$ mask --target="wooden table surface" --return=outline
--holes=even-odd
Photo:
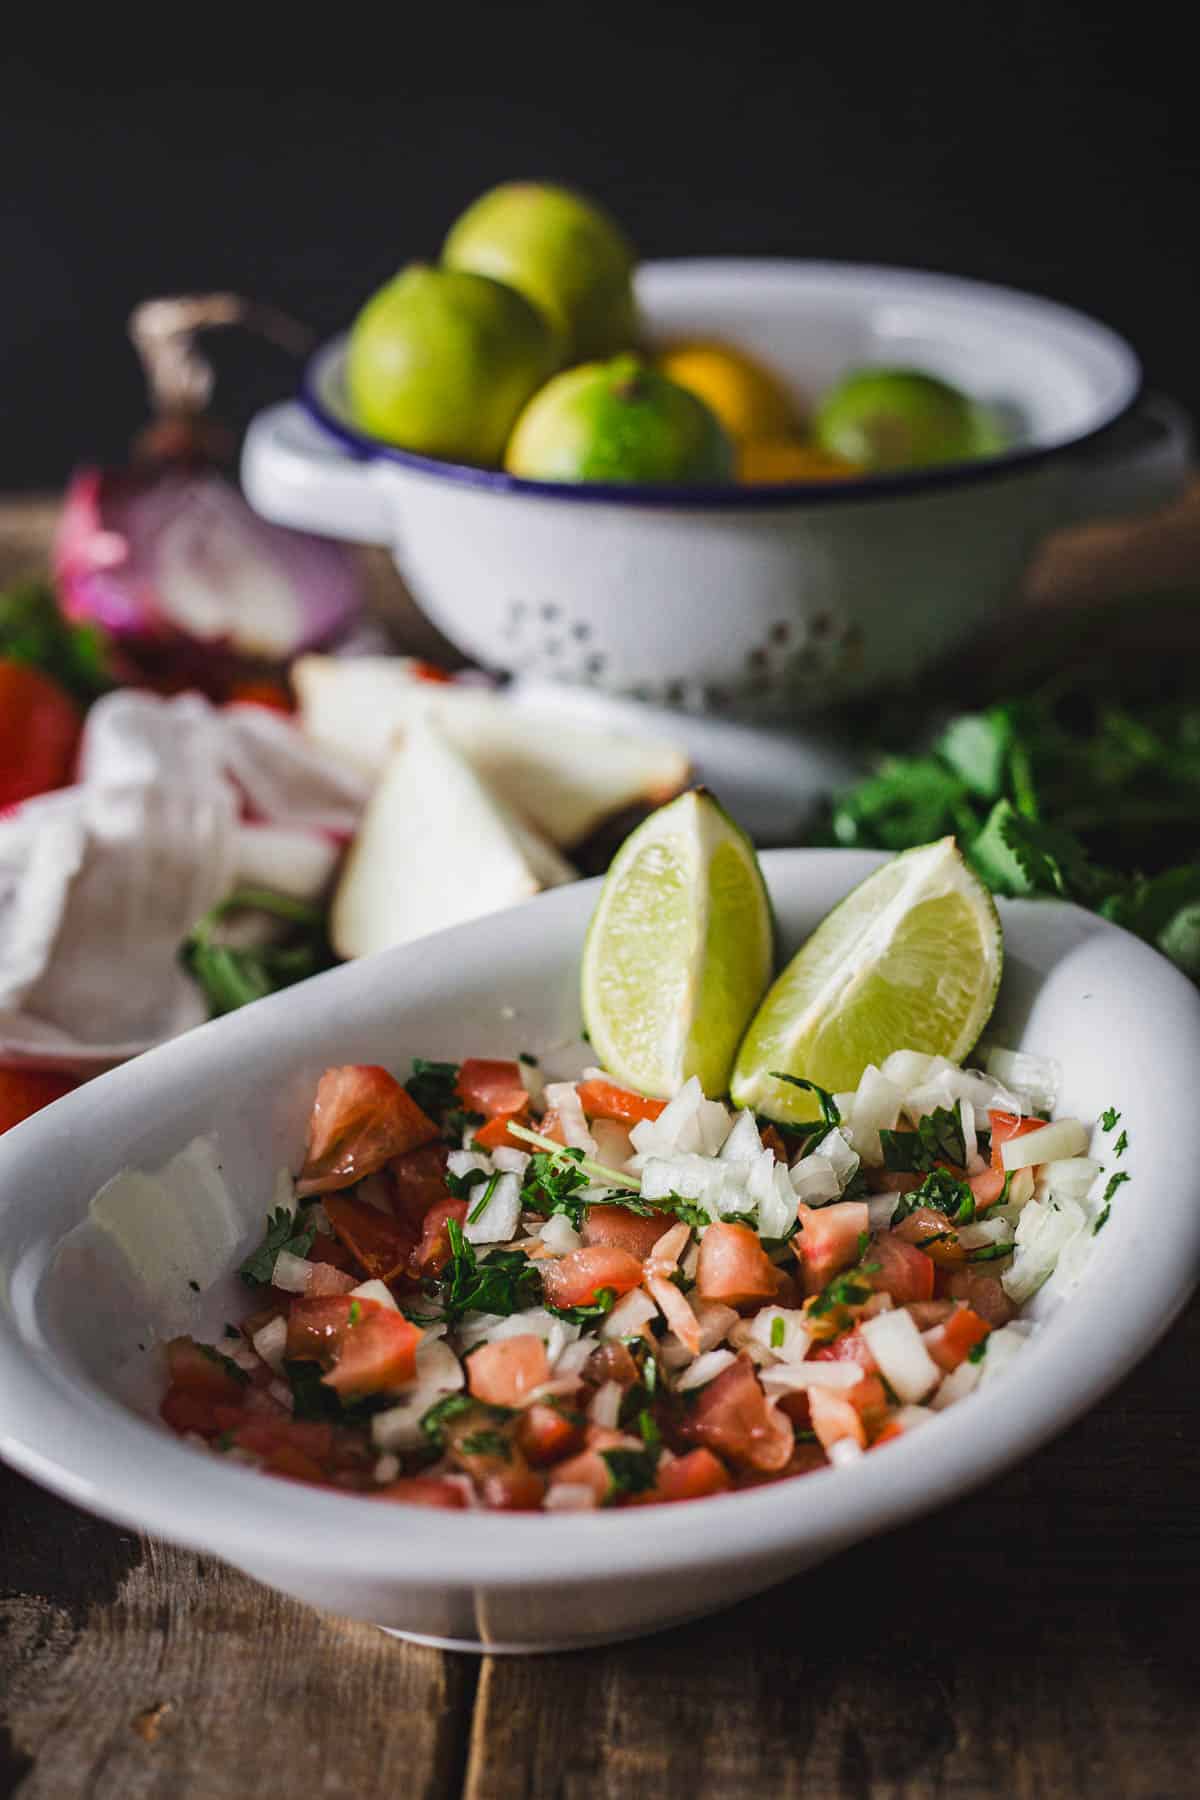
[[[738,1800],[742,1796],[897,1797],[1166,1800],[1200,1793],[1200,1532],[1197,1525],[1200,1463],[1189,1370],[1200,1353],[1200,1308],[1196,1306],[1108,1401],[1034,1458],[979,1492],[725,1613],[631,1645],[534,1659],[473,1658],[418,1648],[280,1597],[216,1562],[101,1523],[0,1468],[0,1795],[39,1800],[241,1800],[261,1794],[487,1800]],[[26,504],[0,509],[0,567],[37,561],[51,512]],[[1153,539],[1152,551],[1170,571],[1200,569],[1200,503],[1187,523]]]

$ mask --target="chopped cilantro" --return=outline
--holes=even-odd
[[[892,1172],[913,1172],[922,1173],[932,1171],[938,1162],[948,1162],[961,1167],[966,1163],[966,1150],[960,1111],[956,1108],[938,1108],[921,1118],[914,1131],[880,1130],[879,1137],[886,1167]]]
[[[882,1265],[876,1263],[862,1265],[834,1277],[827,1285],[809,1304],[808,1310],[813,1317],[825,1316],[839,1307],[861,1305],[870,1300],[873,1290],[865,1277],[880,1270]]]
[[[1015,1247],[1015,1243],[1011,1240],[989,1244],[968,1253],[967,1261],[973,1263],[984,1262],[1003,1259],[1013,1254]]]
[[[351,1303],[347,1317],[347,1325],[351,1327],[356,1325],[360,1322],[362,1315],[362,1308],[361,1303],[358,1299],[354,1299]]]
[[[187,1284],[190,1289],[197,1293],[201,1293],[200,1285],[194,1278],[189,1280]]]
[[[542,1297],[541,1278],[536,1265],[521,1251],[495,1251],[482,1262],[477,1259],[473,1247],[465,1240],[460,1224],[451,1218],[446,1227],[452,1254],[446,1269],[430,1285],[430,1289],[442,1303],[446,1319],[452,1322],[471,1310],[507,1316],[539,1304]]]
[[[235,1447],[235,1440],[232,1431],[224,1430],[214,1440],[214,1448],[223,1453],[227,1453]]]
[[[599,1452],[607,1467],[610,1485],[605,1504],[611,1504],[624,1495],[637,1495],[653,1488],[656,1478],[657,1454],[648,1447],[640,1450],[617,1448]]]
[[[1122,1115],[1114,1108],[1110,1106],[1104,1110],[1101,1116],[1101,1129],[1108,1134],[1114,1130]]]
[[[770,1347],[776,1350],[784,1345],[786,1333],[786,1325],[782,1316],[777,1315],[771,1322],[770,1333]]]
[[[443,1427],[446,1422],[472,1409],[477,1404],[472,1397],[464,1393],[452,1393],[431,1405],[423,1414],[419,1422],[420,1428],[438,1450],[443,1447]]]
[[[1111,1213],[1112,1201],[1120,1185],[1130,1180],[1129,1174],[1124,1171],[1117,1171],[1110,1177],[1102,1197],[1103,1207],[1093,1227],[1093,1235],[1097,1235],[1107,1222]]]
[[[1122,1130],[1118,1137],[1115,1141],[1113,1147],[1113,1151],[1115,1156],[1119,1157],[1123,1156],[1128,1147],[1128,1138],[1126,1130]]]
[[[919,1187],[900,1198],[892,1214],[891,1225],[895,1227],[921,1207],[943,1214],[954,1226],[969,1223],[975,1218],[975,1200],[969,1185],[952,1175],[946,1169],[936,1168],[927,1174]]]
[[[224,1328],[224,1335],[226,1339],[240,1340],[242,1334],[239,1327],[227,1321]]]
[[[547,1310],[566,1321],[583,1325],[592,1320],[606,1316],[612,1310],[617,1298],[616,1290],[609,1287],[596,1289],[594,1301],[587,1304],[562,1308],[548,1305]]]
[[[805,1139],[803,1155],[811,1154],[819,1145],[841,1122],[840,1110],[832,1093],[810,1080],[780,1071],[771,1071],[772,1078],[813,1093],[817,1098],[821,1117],[819,1123],[789,1122],[788,1129],[793,1132],[803,1134]]]
[[[489,1456],[506,1461],[511,1460],[511,1446],[509,1440],[498,1431],[484,1429],[473,1433],[459,1440],[456,1446],[457,1452],[470,1456]]]
[[[309,1224],[297,1229],[297,1218],[283,1206],[268,1214],[266,1233],[261,1244],[240,1266],[238,1272],[242,1280],[250,1286],[271,1285],[276,1258],[282,1251],[303,1258],[311,1247],[315,1234],[315,1225]]]
[[[481,1199],[467,1215],[467,1223],[473,1225],[479,1222],[488,1208],[500,1180],[500,1172],[495,1172],[490,1176]]]
[[[460,1175],[447,1171],[443,1178],[446,1187],[451,1196],[457,1199],[469,1199],[472,1189],[478,1184],[489,1180],[488,1170],[473,1168]]]
[[[648,1449],[656,1452],[661,1446],[662,1439],[660,1430],[653,1415],[648,1408],[643,1408],[638,1415],[638,1429],[641,1436]]]
[[[431,1118],[439,1122],[443,1137],[452,1142],[460,1142],[468,1132],[483,1123],[483,1115],[463,1108],[457,1090],[460,1066],[452,1062],[432,1060],[418,1057],[414,1059],[412,1073],[405,1085],[410,1097]]]
[[[533,1067],[537,1066],[539,1062],[539,1058],[530,1053],[524,1052],[519,1052],[517,1060],[522,1064]]]
[[[971,1346],[967,1354],[967,1360],[972,1363],[980,1363],[985,1357],[987,1351],[988,1339],[984,1337]]]
[[[521,1203],[524,1208],[547,1217],[559,1214],[566,1216],[574,1228],[579,1230],[588,1205],[579,1195],[579,1190],[588,1187],[588,1177],[581,1167],[584,1152],[576,1148],[564,1148],[553,1153],[536,1151],[531,1155],[525,1172],[521,1192]]]
[[[210,1361],[222,1368],[224,1372],[240,1385],[248,1385],[249,1375],[234,1360],[208,1344],[198,1343],[196,1347]]]

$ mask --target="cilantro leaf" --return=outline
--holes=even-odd
[[[588,1205],[578,1194],[589,1185],[588,1177],[580,1165],[584,1158],[581,1149],[565,1148],[554,1153],[537,1151],[530,1156],[522,1184],[521,1203],[524,1209],[549,1217],[559,1213],[566,1216],[577,1231],[581,1226]]]
[[[203,1343],[197,1342],[196,1347],[207,1359],[217,1365],[239,1385],[247,1385],[249,1381],[249,1374],[229,1356],[219,1351],[213,1346]]]
[[[841,1123],[841,1114],[835,1099],[830,1092],[811,1080],[779,1071],[771,1071],[771,1078],[813,1093],[817,1098],[820,1109],[822,1123],[830,1127],[835,1127]],[[807,1127],[802,1124],[798,1126],[793,1125],[788,1128],[803,1130]]]
[[[448,1394],[431,1405],[422,1415],[419,1422],[420,1429],[429,1439],[432,1445],[440,1450],[444,1447],[443,1428],[446,1422],[474,1408],[478,1403],[468,1394],[460,1392]]]
[[[483,1114],[462,1107],[457,1090],[460,1064],[417,1057],[413,1062],[412,1072],[405,1086],[409,1095],[427,1116],[438,1122],[443,1138],[454,1144],[462,1142],[468,1133],[483,1124]]]
[[[999,1260],[1012,1255],[1015,1249],[1015,1242],[1011,1240],[986,1245],[968,1253],[967,1261],[972,1263]]]
[[[1119,1187],[1131,1179],[1127,1171],[1117,1171],[1110,1177],[1102,1197],[1102,1210],[1094,1223],[1092,1235],[1097,1235],[1107,1223],[1111,1213],[1112,1202]]]
[[[428,1285],[442,1304],[447,1321],[453,1322],[467,1312],[476,1311],[508,1316],[540,1304],[542,1297],[542,1279],[535,1264],[521,1251],[493,1251],[483,1262],[479,1261],[471,1244],[467,1242],[457,1221],[450,1219],[446,1227],[451,1247],[451,1259],[442,1273]]]
[[[1110,1106],[1102,1113],[1100,1122],[1102,1130],[1106,1133],[1110,1133],[1114,1130],[1122,1115],[1114,1108]]]
[[[589,1321],[606,1316],[612,1310],[617,1298],[616,1290],[608,1287],[596,1289],[593,1302],[586,1304],[562,1308],[547,1304],[547,1310],[566,1321],[586,1326]]]
[[[267,1214],[267,1228],[262,1242],[239,1266],[238,1273],[247,1286],[271,1285],[276,1258],[281,1252],[286,1252],[301,1258],[306,1257],[315,1236],[315,1225],[311,1224],[297,1227],[297,1217],[282,1206]]]
[[[617,1448],[599,1452],[608,1470],[610,1486],[604,1504],[612,1504],[622,1496],[639,1494],[650,1490],[655,1485],[658,1459],[657,1452],[648,1447],[640,1450]]]
[[[972,1363],[980,1363],[986,1355],[988,1340],[985,1336],[970,1347],[967,1354],[967,1360]]]
[[[1119,1158],[1123,1156],[1128,1147],[1128,1136],[1126,1131],[1122,1130],[1114,1143],[1113,1148],[1114,1155]]]
[[[813,1317],[822,1317],[840,1307],[849,1307],[866,1304],[874,1291],[866,1277],[880,1269],[881,1264],[865,1264],[835,1276],[817,1296],[809,1303],[808,1310]]]
[[[919,1208],[925,1208],[942,1214],[954,1225],[968,1224],[975,1218],[975,1200],[969,1185],[953,1176],[946,1169],[934,1168],[925,1178],[919,1187],[900,1197],[889,1221],[893,1227],[901,1223]]]
[[[939,1160],[963,1166],[966,1160],[966,1149],[961,1116],[958,1108],[940,1107],[920,1119],[914,1131],[880,1129],[879,1136],[886,1167],[893,1172],[930,1172]]]
[[[455,1451],[470,1456],[489,1456],[506,1461],[511,1460],[512,1451],[510,1441],[498,1431],[483,1429],[458,1440]]]

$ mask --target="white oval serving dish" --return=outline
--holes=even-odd
[[[689,1504],[584,1515],[452,1514],[343,1496],[261,1476],[178,1442],[152,1415],[163,1377],[152,1339],[188,1327],[213,1334],[246,1310],[247,1291],[229,1273],[260,1234],[278,1168],[298,1163],[314,1084],[328,1063],[377,1060],[404,1074],[411,1056],[546,1052],[549,1059],[578,1057],[577,963],[596,883],[563,888],[517,909],[332,972],[199,1030],[98,1079],[0,1139],[0,1454],[32,1478],[95,1513],[220,1556],[261,1580],[317,1605],[424,1638],[471,1648],[526,1651],[588,1644],[645,1632],[727,1605],[984,1481],[1068,1425],[1160,1339],[1192,1290],[1200,1257],[1200,1167],[1187,1142],[1200,1049],[1200,995],[1165,959],[1103,920],[1060,902],[1002,902],[1008,961],[992,1039],[1059,1059],[1065,1075],[1059,1110],[1092,1121],[1110,1104],[1120,1108],[1130,1147],[1122,1165],[1129,1173],[1077,1291],[1062,1300],[1043,1293],[1031,1308],[1041,1327],[1007,1372],[921,1429],[854,1466]],[[214,1141],[230,1205],[219,1278],[199,1296],[189,1288],[187,1258],[143,1281],[88,1219],[92,1197],[121,1168],[154,1169],[200,1135]],[[843,850],[770,852],[763,861],[788,951],[879,858]],[[207,1199],[220,1240],[221,1195]],[[156,1209],[147,1233],[163,1235],[165,1215]]]

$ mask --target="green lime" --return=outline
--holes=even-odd
[[[550,184],[510,182],[490,190],[473,203],[453,225],[442,252],[445,266],[477,272],[504,283],[524,294],[545,316],[555,332],[562,364],[607,355],[630,346],[636,334],[632,276],[635,252],[613,220],[598,206],[568,189]]]
[[[554,338],[544,318],[520,293],[482,275],[413,264],[403,270],[368,301],[352,326],[346,358],[346,390],[354,420],[374,436],[399,447],[433,457],[480,465],[498,464],[518,412],[555,367]]]
[[[770,976],[773,950],[773,915],[752,843],[706,791],[697,788],[658,810],[627,838],[610,867],[586,938],[582,970],[582,1003],[585,1026],[598,1059],[615,1078],[653,1096],[670,1097],[694,1074],[710,1098],[726,1093],[737,1044]]]
[[[959,462],[996,447],[980,438],[978,411],[966,395],[942,380],[918,371],[899,369],[864,369],[849,374],[821,399],[813,419],[814,438],[820,447],[871,470],[899,470]]]
[[[734,447],[710,407],[688,390],[630,354],[606,362],[586,364],[557,375],[531,399],[518,420],[505,455],[505,468],[520,477],[550,481],[675,484],[680,483],[722,483],[733,479]]]
[[[994,1005],[1003,963],[1002,929],[990,894],[963,860],[952,837],[905,852],[872,874],[829,913],[768,991],[740,1047],[731,1084],[733,1101],[786,1123],[817,1117],[816,1099],[806,1091],[771,1078],[773,1072],[804,1077],[834,1092],[854,1090],[866,1069],[902,1047],[961,1061],[978,1039]]]

